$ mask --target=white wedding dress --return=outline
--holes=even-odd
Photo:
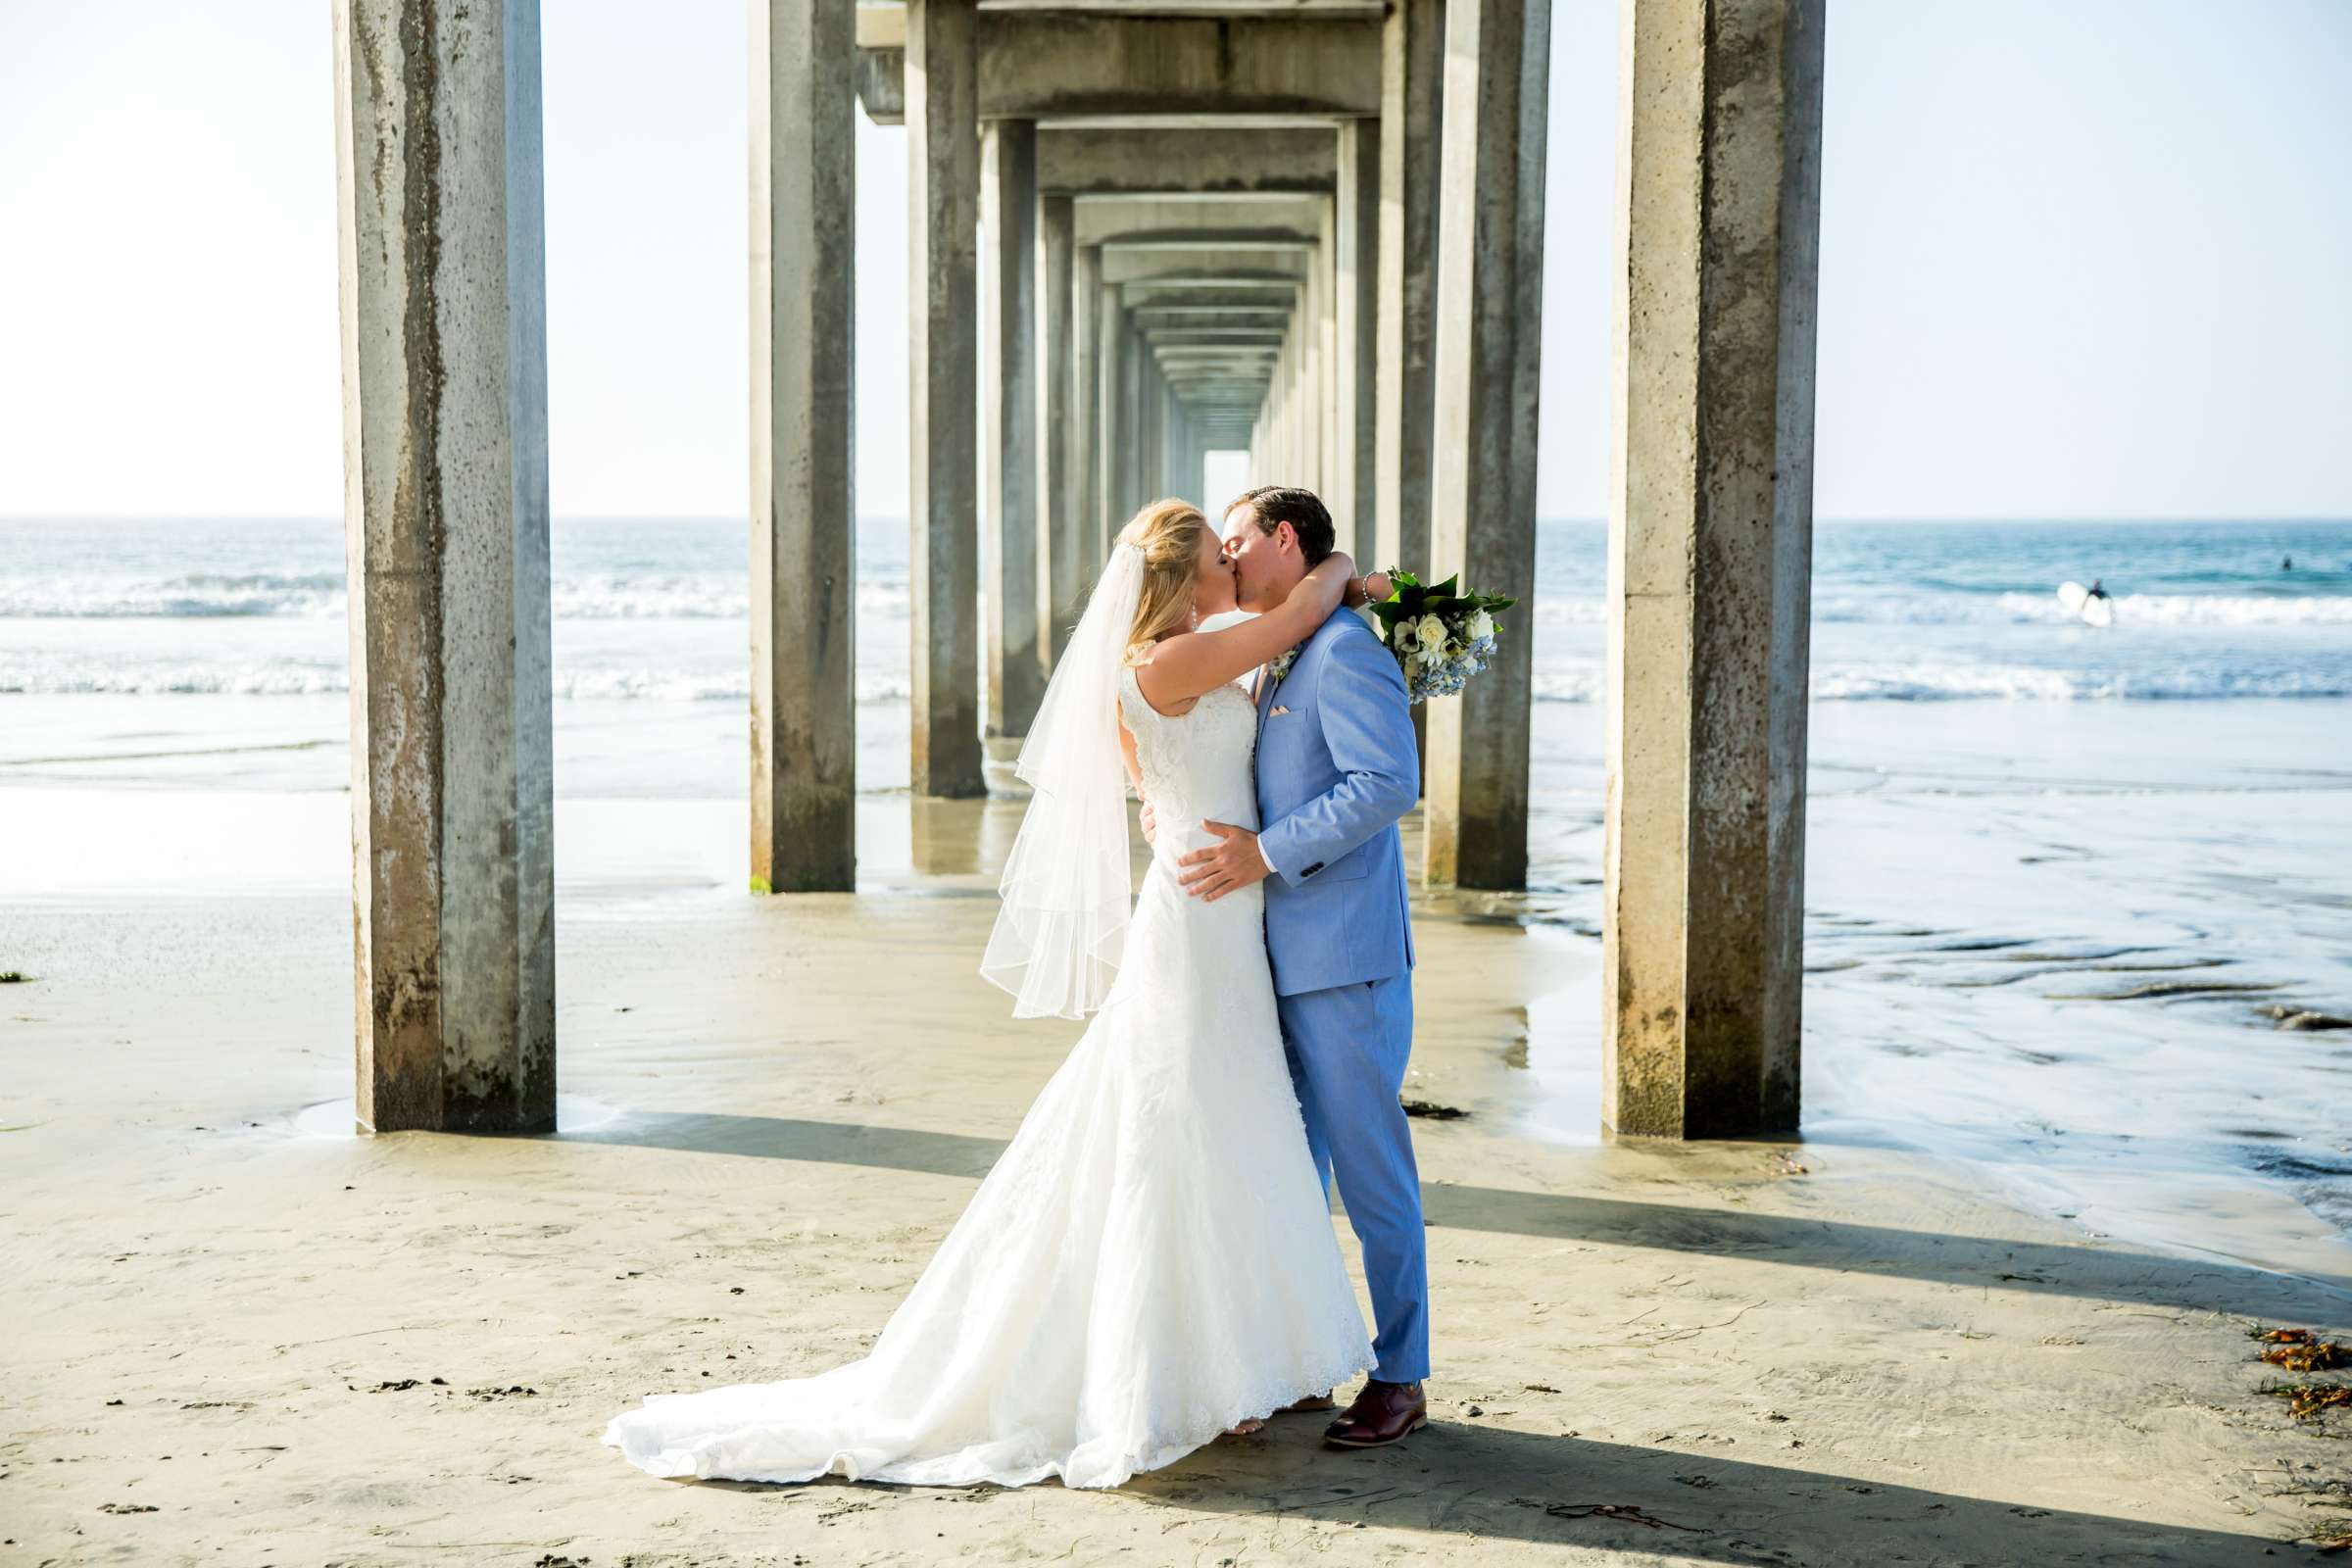
[[[1281,1044],[1256,885],[1209,904],[1187,896],[1175,881],[1175,858],[1211,843],[1203,819],[1254,826],[1255,706],[1238,684],[1208,693],[1183,717],[1161,716],[1143,700],[1131,670],[1118,675],[1119,698],[1160,831],[1106,1000],[866,1358],[811,1378],[658,1397],[612,1421],[603,1440],[652,1474],[792,1483],[828,1474],[916,1485],[1025,1484],[1057,1475],[1070,1487],[1108,1487],[1186,1455],[1236,1423],[1343,1383],[1374,1360],[1310,1157]]]

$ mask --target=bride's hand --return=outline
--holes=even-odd
[[[1155,847],[1155,814],[1152,805],[1148,799],[1142,802],[1140,813],[1141,829],[1148,844]]]
[[[1353,609],[1368,604],[1385,602],[1394,593],[1394,584],[1385,572],[1369,572],[1349,579],[1343,602],[1347,608]]]

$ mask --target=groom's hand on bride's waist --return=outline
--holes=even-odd
[[[1190,895],[1210,902],[1258,882],[1269,874],[1270,866],[1259,847],[1257,834],[1249,829],[1214,821],[1203,822],[1203,829],[1222,841],[1214,848],[1194,851],[1180,858],[1180,883]]]

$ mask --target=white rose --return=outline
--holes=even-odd
[[[1418,623],[1416,633],[1419,644],[1425,650],[1433,652],[1442,648],[1446,642],[1447,634],[1443,620],[1433,612],[1422,617]]]
[[[1415,638],[1416,622],[1405,619],[1399,619],[1395,626],[1392,635],[1393,645],[1399,650],[1406,650],[1412,648]]]
[[[1482,609],[1474,612],[1468,620],[1465,629],[1467,637],[1474,642],[1490,636],[1494,633],[1494,622],[1489,613]]]

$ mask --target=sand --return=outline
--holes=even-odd
[[[606,1420],[646,1394],[816,1371],[860,1351],[918,1270],[1075,1034],[1072,1025],[1014,1024],[972,965],[993,910],[975,818],[944,815],[922,870],[862,896],[763,900],[627,877],[565,887],[561,925],[564,1135],[534,1140],[349,1135],[348,906],[334,896],[19,898],[0,907],[0,958],[39,978],[1,990],[0,1235],[11,1279],[0,1432],[0,1563],[679,1564],[1019,1562],[2222,1563],[2305,1553],[2282,1543],[2352,1524],[2350,1420],[2290,1421],[2248,1332],[2277,1322],[2352,1330],[2352,1298],[2326,1283],[2107,1243],[1992,1196],[1960,1165],[1866,1145],[1612,1146],[1539,1133],[1526,1058],[1529,1010],[1589,993],[1598,945],[1488,908],[1424,907],[1415,1097],[1468,1113],[1415,1124],[1427,1191],[1438,1368],[1431,1428],[1399,1449],[1353,1455],[1319,1449],[1314,1417],[1288,1417],[1110,1493],[702,1486],[648,1479],[597,1444]]]

